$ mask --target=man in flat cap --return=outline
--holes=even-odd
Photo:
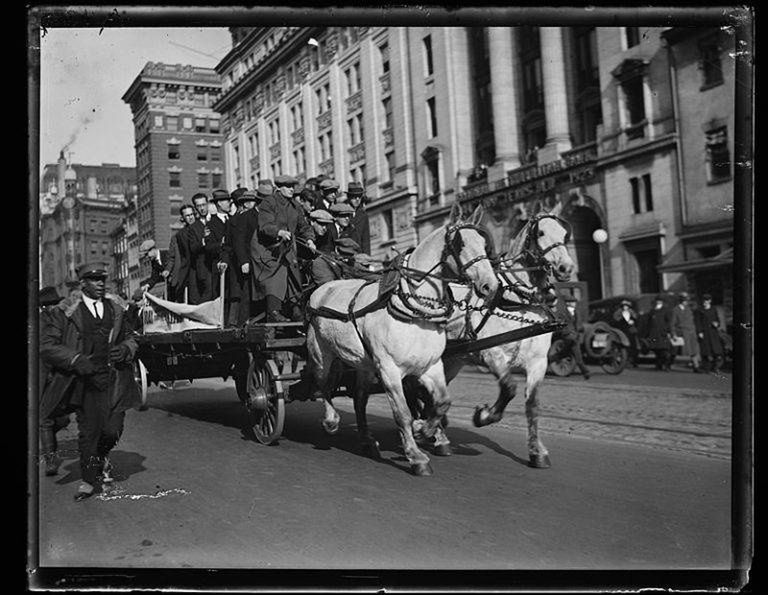
[[[348,237],[356,241],[355,235],[355,230],[351,223],[354,214],[354,210],[350,205],[345,202],[340,202],[335,204],[331,207],[329,212],[333,215],[335,222],[331,229],[329,234],[334,246],[338,240],[343,237]]]
[[[365,189],[361,183],[352,181],[349,185],[347,192],[347,203],[355,210],[351,222],[351,226],[354,231],[354,238],[360,246],[363,253],[370,254],[370,226],[368,216],[364,206],[365,200]]]
[[[332,205],[336,203],[338,195],[339,184],[334,179],[324,179],[318,184],[320,191],[320,195],[314,205],[315,209],[320,209],[328,211]]]
[[[330,255],[333,251],[332,243],[325,241],[329,236],[329,230],[334,224],[334,219],[332,215],[324,210],[318,209],[312,211],[309,215],[310,224],[314,232],[317,249],[309,267],[309,275],[314,284],[318,286],[328,281],[339,278],[338,273],[334,264],[330,259],[323,257]]]
[[[41,458],[45,465],[45,472],[47,476],[57,475],[60,462],[57,452],[57,444],[56,433],[69,424],[69,414],[63,414],[55,417],[39,417],[40,441],[40,452]],[[51,315],[51,311],[62,299],[55,287],[49,286],[40,290],[38,295],[39,317],[39,338],[41,338]],[[39,402],[42,402],[42,397],[52,369],[41,358],[38,363],[39,372],[38,377],[38,392]]]
[[[228,299],[229,307],[227,319],[229,326],[240,326],[246,323],[250,315],[251,299],[250,258],[250,241],[258,225],[258,212],[257,203],[271,193],[271,187],[262,184],[257,191],[246,190],[235,198],[238,209],[236,214],[229,218],[225,235],[224,249],[222,253],[222,260],[227,263],[229,292]]]
[[[259,207],[258,228],[251,241],[250,250],[253,267],[253,279],[257,293],[265,295],[267,320],[279,322],[288,320],[281,311],[288,289],[289,277],[298,280],[298,266],[296,252],[296,239],[302,240],[314,251],[314,233],[293,199],[294,188],[296,181],[292,176],[278,176],[275,180],[276,189],[273,195],[263,200]]]
[[[108,455],[117,442],[123,430],[125,411],[140,404],[140,393],[134,377],[132,363],[138,347],[130,321],[125,315],[125,306],[119,297],[106,294],[105,285],[107,274],[106,267],[99,263],[86,263],[77,269],[83,293],[73,299],[67,298],[54,307],[41,339],[40,354],[45,364],[51,367],[51,374],[40,403],[40,418],[54,417],[74,409],[78,425],[78,445],[82,480],[75,495],[75,501],[85,500],[98,491],[101,483],[107,483],[112,480]]]

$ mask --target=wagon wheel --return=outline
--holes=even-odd
[[[256,438],[260,443],[268,445],[274,443],[281,435],[284,427],[285,413],[284,391],[281,381],[275,379],[279,373],[276,364],[271,360],[261,360],[253,357],[248,368],[247,387],[248,398],[246,402],[249,418],[249,424],[253,431]]]
[[[618,345],[614,343],[601,361],[601,367],[606,373],[615,375],[621,373],[625,368],[628,362],[628,349],[622,345]]]
[[[555,375],[563,377],[569,376],[575,370],[576,364],[574,357],[566,348],[564,339],[556,339],[552,344],[549,351],[549,356],[550,362],[548,368]]]
[[[143,363],[139,358],[134,363],[133,369],[135,380],[140,390],[141,405],[137,408],[141,411],[146,411],[148,408],[147,402],[148,388],[147,370]]]

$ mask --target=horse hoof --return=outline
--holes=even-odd
[[[551,463],[548,455],[529,455],[529,461],[528,466],[534,468],[547,468],[551,467]]]
[[[487,406],[476,406],[472,420],[475,427],[482,427],[488,424],[486,415],[485,419],[482,414],[486,412]]]
[[[443,457],[452,455],[452,450],[450,444],[439,444],[434,447],[433,453],[437,456],[443,456]]]
[[[365,456],[372,459],[376,460],[380,460],[382,457],[379,448],[378,442],[374,442],[372,443],[366,443],[361,445],[361,453]]]
[[[339,422],[328,422],[324,420],[322,423],[322,425],[326,433],[330,435],[334,435],[338,433],[339,429]]]
[[[411,465],[411,469],[412,473],[416,476],[429,476],[433,474],[433,470],[428,462],[426,463],[417,463]]]

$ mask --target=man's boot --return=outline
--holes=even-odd
[[[580,365],[580,370],[585,380],[589,380],[591,375],[588,369],[585,365]]]
[[[55,433],[53,427],[40,427],[41,437],[41,452],[45,465],[45,476],[55,476],[58,472],[60,461],[57,452],[57,445]]]
[[[274,310],[268,313],[268,322],[291,322],[291,320],[278,311]]]

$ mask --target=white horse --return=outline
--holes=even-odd
[[[378,284],[356,279],[333,281],[320,286],[311,296],[309,304],[310,323],[307,333],[307,368],[316,388],[315,395],[322,394],[327,408],[323,426],[330,434],[338,431],[339,415],[332,405],[332,366],[337,360],[358,371],[354,394],[355,410],[364,413],[370,386],[377,375],[387,396],[400,432],[404,453],[415,475],[431,475],[428,456],[415,444],[414,433],[433,437],[450,405],[441,357],[446,345],[445,322],[452,309],[451,297],[446,292],[449,276],[469,281],[479,295],[485,298],[495,295],[499,282],[489,261],[484,233],[476,228],[483,214],[480,206],[467,221],[460,219],[460,206],[455,204],[448,223],[432,232],[404,258],[395,290],[380,298]],[[414,422],[404,396],[402,379],[407,376],[415,376],[429,394],[431,406],[427,419]],[[369,443],[376,444],[365,426],[364,437]],[[339,310],[347,316],[338,316]]]
[[[550,273],[559,281],[568,281],[575,266],[566,247],[570,233],[569,225],[558,218],[559,208],[550,212],[543,212],[533,217],[513,240],[498,269],[500,281],[499,291],[503,292],[503,302],[489,308],[473,294],[472,288],[465,285],[449,284],[454,297],[469,307],[455,313],[448,322],[446,331],[448,339],[476,338],[481,340],[552,319],[547,306],[542,304],[542,298],[552,292]],[[500,389],[499,395],[493,406],[484,405],[476,408],[473,421],[478,428],[500,420],[508,403],[516,394],[515,372],[523,371],[526,377],[525,394],[525,407],[528,429],[529,466],[537,468],[545,468],[551,466],[548,450],[539,438],[538,429],[539,406],[538,389],[545,376],[552,333],[547,333],[485,349],[475,354],[447,355],[443,357],[446,380],[449,384],[468,361],[484,365],[497,377]],[[439,427],[435,436],[435,453],[443,456],[451,454],[448,439]],[[420,388],[413,383],[407,382],[409,406],[416,410],[415,398]],[[423,402],[428,402],[428,396],[418,395]]]

